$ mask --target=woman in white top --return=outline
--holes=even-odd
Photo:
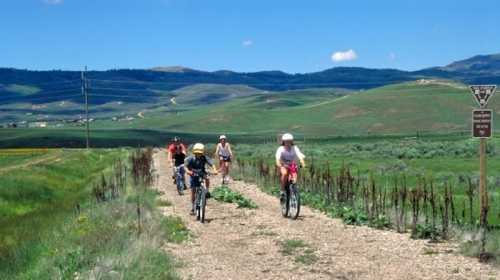
[[[229,168],[233,155],[230,144],[228,143],[225,135],[221,135],[219,138],[219,143],[217,144],[216,151],[216,155],[219,159],[219,169],[222,174],[222,183],[224,184],[228,181]]]
[[[293,162],[300,162],[303,168],[306,166],[304,161],[305,157],[297,146],[293,142],[294,139],[292,134],[286,133],[282,136],[282,145],[277,149],[275,157],[276,157],[276,166],[280,169],[281,177],[281,184],[280,199],[284,199],[285,195],[285,187],[287,183],[288,179],[288,166]]]

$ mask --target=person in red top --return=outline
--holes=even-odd
[[[173,173],[172,177],[175,181],[175,170],[174,166],[177,167],[183,164],[187,154],[186,146],[182,143],[180,138],[175,136],[172,142],[172,143],[168,145],[167,149],[168,153],[168,159],[170,164],[170,168],[172,169],[174,173]]]

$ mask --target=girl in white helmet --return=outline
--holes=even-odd
[[[280,196],[280,200],[285,199],[285,188],[288,181],[289,172],[288,167],[292,162],[300,162],[303,168],[306,166],[304,160],[305,156],[300,150],[293,142],[294,140],[293,135],[289,133],[282,134],[282,142],[281,146],[277,149],[275,157],[276,159],[276,166],[280,169],[281,177],[280,184],[281,182]]]
[[[225,135],[221,135],[219,138],[219,142],[217,145],[215,154],[219,159],[219,169],[222,174],[222,183],[224,184],[228,179],[229,169],[230,165],[233,155],[230,144],[228,143]]]

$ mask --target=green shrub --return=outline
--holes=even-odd
[[[432,225],[428,224],[417,224],[415,230],[412,234],[411,237],[414,239],[434,239],[438,237],[440,233],[437,229],[438,228],[433,228]]]
[[[180,243],[186,240],[190,237],[190,233],[188,229],[185,225],[180,217],[175,217],[170,216],[161,218],[160,226],[165,238],[169,242]]]
[[[238,206],[238,208],[248,208],[253,209],[257,208],[257,205],[251,200],[246,198],[241,194],[230,189],[229,187],[225,186],[221,186],[216,188],[212,191],[212,195],[214,198],[216,200],[228,203],[236,203]]]
[[[389,219],[386,215],[380,214],[372,220],[371,225],[373,227],[379,229],[389,228],[391,227],[391,223]]]
[[[341,208],[341,217],[346,224],[351,225],[363,225],[367,224],[368,220],[368,219],[367,215],[360,210],[359,209],[355,209],[348,207],[345,207]]]

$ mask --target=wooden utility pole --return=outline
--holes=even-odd
[[[88,103],[88,82],[86,78],[87,68],[87,66],[85,66],[85,70],[81,72],[82,92],[83,96],[84,94],[85,102],[86,124],[86,148],[89,149],[90,147],[90,133],[89,122]]]
[[[486,153],[487,143],[486,144],[487,138],[480,138],[480,146],[479,150],[480,158],[480,181],[479,183],[480,201],[481,210],[480,215],[480,224],[482,229],[485,229],[487,225],[487,214],[489,209],[487,183],[487,157]],[[484,243],[483,246],[484,247]]]

